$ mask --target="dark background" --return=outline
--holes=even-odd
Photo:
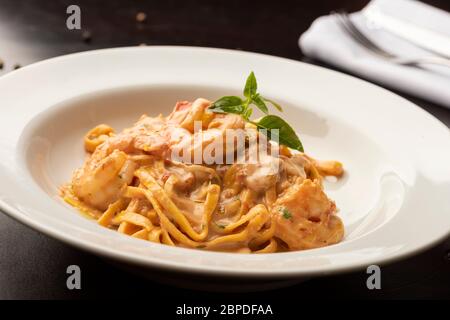
[[[338,9],[353,11],[361,9],[368,1],[364,0],[276,1],[112,1],[48,1],[0,0],[0,58],[4,64],[0,76],[20,66],[58,55],[100,48],[138,45],[144,43],[148,45],[189,45],[227,48],[264,53],[320,64],[304,58],[297,45],[298,38],[317,17]],[[295,286],[261,293],[213,293],[174,288],[149,281],[121,270],[100,258],[73,248],[30,229],[0,212],[0,299],[74,299],[148,297],[156,292],[162,301],[168,299],[182,303],[220,303],[232,299],[244,304],[250,297],[257,302],[271,302],[283,299],[315,299],[373,298],[378,299],[429,298],[450,299],[450,239],[419,255],[382,268],[382,289],[369,291],[366,287],[366,271],[313,279]],[[80,5],[82,13],[82,31],[71,31],[66,28],[66,7],[71,4]],[[66,287],[66,267],[72,264],[80,265],[82,272],[82,290],[69,291]],[[437,117],[450,127],[450,111],[436,105],[401,94]],[[425,1],[450,12],[450,1],[446,0]],[[135,19],[137,12],[145,12],[148,19],[140,24]],[[7,108],[0,101],[0,108]]]

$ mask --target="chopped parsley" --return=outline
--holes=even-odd
[[[292,215],[288,209],[284,207],[283,207],[278,210],[281,212],[284,219],[291,219],[292,217]]]
[[[221,224],[215,223],[217,227],[221,229],[225,229],[226,226]]]

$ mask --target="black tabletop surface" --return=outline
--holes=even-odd
[[[174,1],[170,0],[160,1],[62,1],[0,0],[0,58],[3,62],[0,76],[20,66],[58,55],[100,48],[140,45],[183,45],[217,47],[265,53],[318,64],[305,58],[297,46],[298,36],[306,30],[315,18],[336,9],[359,10],[366,4],[366,0],[272,1]],[[231,297],[228,293],[196,291],[160,284],[126,272],[101,258],[71,247],[28,228],[0,212],[0,299],[65,299],[142,297],[157,292],[161,299],[168,297],[176,298],[180,301],[221,301]],[[382,267],[382,290],[368,290],[366,285],[367,273],[363,271],[312,279],[297,285],[262,293],[252,293],[251,298],[269,301],[277,297],[290,296],[315,299],[338,298],[372,298],[376,299],[431,298],[450,299],[450,238],[429,250],[405,260]],[[450,127],[450,111],[434,104],[399,93],[434,115]],[[71,4],[79,4],[82,14],[82,31],[71,31],[66,28],[66,7]],[[68,290],[66,284],[66,267],[73,264],[79,265],[82,271],[82,290]],[[425,1],[450,12],[450,2],[446,0]],[[137,12],[146,12],[145,22],[136,22]],[[232,293],[233,298],[245,299],[250,296],[246,293]],[[7,108],[0,101],[0,108]]]

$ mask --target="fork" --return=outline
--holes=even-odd
[[[360,31],[350,18],[348,14],[344,12],[333,12],[332,14],[336,19],[338,23],[341,27],[350,37],[372,53],[384,59],[393,63],[401,65],[414,66],[419,66],[425,64],[429,64],[445,66],[450,68],[450,60],[442,57],[434,56],[427,56],[415,58],[404,58],[386,51],[380,47],[376,44]]]

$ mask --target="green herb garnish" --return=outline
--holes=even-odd
[[[217,227],[221,229],[225,229],[226,226],[221,224],[215,223]]]
[[[287,219],[291,219],[292,218],[292,214],[290,212],[287,208],[283,207],[284,208],[280,208],[280,212],[282,213],[283,218]]]
[[[209,108],[210,111],[217,113],[228,113],[239,114],[247,121],[255,125],[258,129],[260,131],[266,134],[268,138],[293,149],[303,152],[304,150],[300,140],[290,125],[280,117],[275,115],[270,115],[266,102],[268,102],[281,112],[283,108],[275,102],[260,95],[257,91],[257,83],[256,78],[253,72],[251,72],[247,79],[243,92],[245,99],[237,96],[225,96],[215,101]],[[254,121],[250,120],[253,110],[250,105],[254,105],[266,115],[258,120]],[[278,130],[278,134],[275,134],[274,130]]]

